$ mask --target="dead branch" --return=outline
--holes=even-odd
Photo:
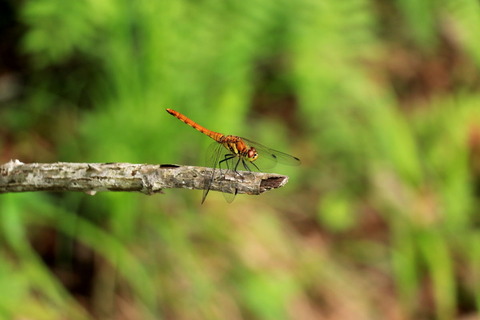
[[[176,188],[199,189],[205,189],[206,179],[211,179],[212,173],[212,168],[191,166],[171,165],[135,164],[125,163],[69,163],[65,162],[49,163],[35,163],[25,164],[17,160],[13,160],[0,166],[0,193],[42,191],[54,191],[58,192],[73,191],[81,191],[92,195],[100,191],[114,191],[141,192],[148,195],[162,192],[162,189]],[[209,190],[231,193],[237,193],[257,195],[272,189],[281,187],[287,183],[289,177],[276,174],[240,171],[236,172],[229,171],[220,173],[216,169],[214,178]]]

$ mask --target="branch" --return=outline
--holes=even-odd
[[[170,165],[134,164],[124,163],[69,163],[65,162],[51,163],[37,163],[25,164],[17,160],[13,160],[0,166],[0,193],[40,191],[81,191],[92,195],[100,191],[136,191],[149,195],[162,192],[162,189],[174,188],[205,189],[205,179],[211,179],[212,168],[190,166]],[[220,176],[218,168],[215,172],[215,178],[211,185],[209,190],[231,193],[239,193],[257,195],[269,190],[284,186],[288,180],[287,176],[275,174],[242,171],[236,172],[228,171]]]

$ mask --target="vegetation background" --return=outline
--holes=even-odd
[[[152,197],[130,193],[71,194],[38,193],[0,195],[0,319],[472,319],[480,317],[480,238],[478,205],[480,194],[480,3],[475,0],[340,0],[228,0],[224,1],[150,0],[123,1],[1,0],[0,5],[0,162],[16,159],[26,162],[111,162],[200,164],[210,140],[167,114],[164,108],[174,108],[215,131],[245,136],[303,159],[301,167],[277,166],[274,171],[291,176],[288,186],[261,196],[239,196],[229,205],[219,193],[211,193],[204,205],[200,205],[201,191],[173,190]]]

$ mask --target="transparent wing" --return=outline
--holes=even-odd
[[[293,156],[280,151],[269,148],[263,145],[251,140],[241,137],[249,146],[254,147],[257,151],[259,155],[257,159],[251,164],[256,164],[260,170],[272,168],[277,163],[288,165],[297,166],[301,164],[301,162],[299,158]]]
[[[218,143],[214,141],[209,147],[206,153],[205,164],[206,167],[209,167],[213,169],[212,174],[210,177],[206,177],[204,182],[204,186],[201,204],[203,204],[210,190],[211,184],[213,183],[215,176],[217,170],[216,170],[220,155],[220,152],[219,147],[223,147]]]
[[[238,171],[246,170],[247,171],[260,171],[271,168],[278,163],[289,165],[300,165],[300,161],[298,158],[277,150],[272,149],[258,143],[245,138],[241,138],[251,147],[254,147],[257,151],[259,155],[255,161],[251,162],[230,152],[221,144],[217,142],[213,142],[207,150],[205,166],[213,168],[212,176],[206,178],[204,188],[202,200],[202,205],[205,200],[215,179],[221,178],[228,172],[242,176]],[[234,200],[236,193],[222,192],[227,202],[230,203]]]
[[[207,151],[206,158],[205,166],[213,168],[212,176],[206,178],[205,181],[204,189],[201,203],[203,204],[210,190],[212,184],[215,179],[223,177],[228,170],[234,170],[236,162],[237,157],[232,157],[232,153],[227,150],[224,146],[217,142],[213,142],[209,147]],[[222,192],[227,202],[230,203],[234,200],[236,193],[232,194],[233,193]]]

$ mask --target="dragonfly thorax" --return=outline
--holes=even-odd
[[[248,146],[242,138],[235,136],[230,135],[228,136],[224,136],[218,141],[226,148],[235,155],[244,158],[249,161],[254,161],[258,158],[258,154],[255,148]]]

